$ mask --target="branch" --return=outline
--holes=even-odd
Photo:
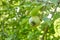
[[[46,25],[43,36],[42,36],[41,40],[44,40],[44,36],[47,34],[49,25]],[[56,12],[56,10],[60,3],[60,0],[59,0],[55,8],[54,12],[51,12],[51,13],[53,16],[51,17],[53,17],[55,12]]]
[[[48,26],[49,28],[48,24],[45,28],[44,33],[41,39],[42,40],[44,40],[44,37],[48,31]]]

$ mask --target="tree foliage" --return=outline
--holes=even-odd
[[[59,33],[60,29],[60,0],[0,0],[0,40],[60,40],[60,31]],[[31,26],[29,23],[29,19],[32,17],[34,17],[35,16],[39,17],[40,21],[40,24],[35,27],[36,26]],[[37,22],[39,22],[37,18],[33,19]]]

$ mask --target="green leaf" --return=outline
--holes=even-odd
[[[51,0],[52,3],[57,4],[58,0]]]
[[[50,19],[45,17],[44,19],[43,17],[44,22],[48,25],[51,26],[51,20]]]
[[[39,10],[42,6],[41,4],[40,6],[38,6],[32,9],[31,13],[30,11],[31,16],[36,16],[37,15]]]

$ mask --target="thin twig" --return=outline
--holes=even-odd
[[[48,32],[48,26],[46,26],[44,32],[43,36],[42,36],[41,40],[45,40],[44,39],[45,34]]]
[[[44,33],[41,39],[42,40],[44,40],[44,36],[47,34],[49,25],[45,27]],[[58,2],[53,13],[52,11],[51,13],[53,16],[51,17],[53,17],[55,12],[56,12],[57,7],[59,6],[59,2]]]

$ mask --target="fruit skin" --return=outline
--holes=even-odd
[[[54,23],[54,28],[56,36],[60,36],[60,18],[59,18],[55,20]]]
[[[40,20],[38,16],[33,16],[29,18],[29,24],[32,26],[38,26],[40,24]]]

